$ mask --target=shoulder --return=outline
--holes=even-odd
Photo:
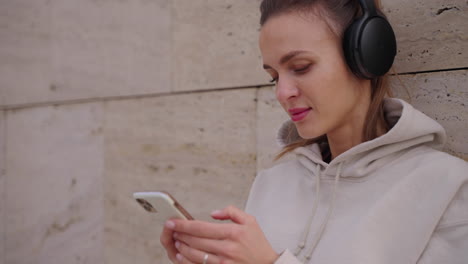
[[[275,188],[281,186],[287,182],[295,181],[294,179],[302,178],[307,174],[304,168],[297,159],[293,159],[279,163],[267,169],[259,171],[254,181],[252,189],[262,189]]]
[[[268,203],[268,201],[275,200],[278,192],[282,192],[283,193],[297,189],[297,186],[303,184],[311,178],[304,167],[300,163],[297,159],[293,159],[279,163],[272,167],[259,172],[256,177],[251,188],[246,207],[246,212],[258,211],[263,205],[263,203]]]
[[[293,174],[301,174],[305,173],[305,169],[298,160],[299,159],[294,158],[292,159],[278,162],[278,163],[271,167],[267,169],[261,170],[258,175],[267,178],[281,177],[284,173]]]
[[[458,183],[456,191],[449,204],[438,226],[440,228],[454,227],[460,225],[468,225],[468,162],[454,157],[445,153],[440,155],[442,161],[442,165],[446,165],[446,170],[445,179],[450,182],[454,181]]]
[[[447,199],[451,199],[459,193],[467,193],[468,173],[468,162],[444,152],[436,150],[423,146],[401,156],[399,160],[395,165],[398,171],[406,173],[404,183],[412,182],[420,188],[425,190],[434,194],[433,199],[439,199],[443,196]]]
[[[468,181],[465,181],[459,188],[449,204],[442,217],[439,223],[437,228],[441,229],[463,225],[468,225]]]
[[[468,178],[468,162],[444,152],[425,146],[420,146],[407,151],[401,155],[397,163],[402,165],[406,165],[414,168],[415,169],[428,171],[432,173],[441,173],[443,172],[445,176],[452,177],[454,176],[464,178]]]
[[[444,190],[451,189],[451,191],[447,192],[449,201],[442,217],[437,227],[438,229],[456,226],[461,224],[468,225],[468,162],[444,152],[425,147],[416,148],[415,152],[405,158],[409,163],[418,167],[424,172],[421,176],[432,184],[433,188],[433,196],[440,196],[445,194]]]

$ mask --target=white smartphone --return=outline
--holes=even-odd
[[[170,219],[176,218],[188,220],[192,220],[194,219],[177,201],[177,200],[168,193],[163,191],[156,191],[154,192],[137,192],[132,194],[135,200],[147,211],[151,213],[156,213],[159,217],[164,218],[164,221]]]

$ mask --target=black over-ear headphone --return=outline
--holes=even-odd
[[[396,54],[396,40],[394,32],[390,24],[385,17],[378,12],[375,5],[374,0],[359,0],[362,10],[363,15],[355,20],[345,31],[343,43],[346,60],[353,73],[359,77],[367,79],[372,79],[383,75],[388,72],[394,61]]]

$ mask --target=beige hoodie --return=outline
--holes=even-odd
[[[396,264],[433,263],[468,264],[468,163],[464,161],[434,149],[442,146],[446,138],[444,129],[437,123],[402,100],[386,98],[384,106],[387,120],[392,129],[384,135],[371,141],[357,145],[334,159],[328,164],[323,161],[317,144],[295,149],[295,160],[284,162],[259,173],[252,187],[245,211],[255,216],[274,249],[282,255],[275,263],[293,264],[304,263]],[[280,144],[285,145],[300,138],[292,121],[286,121],[278,133]]]

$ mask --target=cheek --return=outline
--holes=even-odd
[[[356,103],[356,99],[358,96],[352,86],[349,86],[349,83],[344,82],[340,83],[336,82],[334,87],[330,87],[330,91],[327,95],[328,100],[323,104],[323,113],[334,120],[335,123],[337,119],[341,119],[343,115],[348,114]]]
[[[322,74],[318,82],[314,82],[320,85],[314,87],[314,89],[308,89],[307,96],[311,101],[316,109],[314,116],[319,123],[318,125],[324,129],[337,125],[352,109],[356,102],[356,100],[359,96],[355,88],[352,84],[353,81],[348,78],[342,73],[336,72],[336,74]]]
[[[332,101],[326,107],[326,112],[323,116],[324,124],[327,133],[350,122],[354,122],[355,118],[356,111],[355,110],[359,102],[359,93],[356,89],[356,87],[354,87],[348,83],[348,85],[341,88],[334,96]]]

